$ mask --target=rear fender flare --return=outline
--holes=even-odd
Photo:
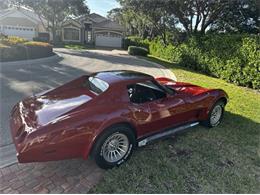
[[[124,118],[117,118],[113,119],[104,123],[94,132],[92,136],[88,141],[89,144],[87,144],[85,149],[83,153],[83,158],[85,159],[89,158],[88,157],[91,153],[93,147],[96,142],[101,134],[107,129],[115,125],[122,124],[124,124],[130,126],[132,130],[133,129],[135,136],[137,136],[136,127],[135,123],[132,121],[128,120]]]

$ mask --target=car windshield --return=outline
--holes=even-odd
[[[88,77],[88,78],[86,82],[86,86],[90,89],[89,90],[97,94],[100,94],[108,89],[109,85],[109,84],[102,80],[98,78],[94,77]]]

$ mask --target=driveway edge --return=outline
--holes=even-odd
[[[49,57],[42,58],[29,60],[12,61],[10,62],[0,62],[0,66],[4,66],[19,65],[23,65],[37,63],[42,63],[52,61],[60,60],[63,58],[60,55],[55,52],[53,53],[55,54]]]
[[[154,66],[158,68],[162,71],[165,76],[166,77],[167,77],[175,81],[177,81],[177,79],[175,75],[172,71],[161,65],[154,62],[148,60],[141,57],[133,56],[136,58],[146,63],[152,64]]]

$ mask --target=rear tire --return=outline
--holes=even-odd
[[[116,125],[114,126],[109,128],[104,131],[98,139],[94,146],[93,150],[92,151],[92,155],[96,163],[100,168],[105,169],[109,169],[120,165],[130,158],[131,155],[133,151],[135,144],[135,136],[132,130],[132,129],[127,126],[123,125]]]
[[[223,118],[225,104],[224,102],[220,100],[221,101],[216,102],[211,109],[208,116],[208,119],[204,121],[202,121],[202,125],[203,125],[210,128],[218,126],[221,122]]]

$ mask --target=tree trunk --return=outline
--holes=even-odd
[[[54,18],[52,21],[52,30],[53,42],[54,46],[57,42],[56,39],[56,28]]]

